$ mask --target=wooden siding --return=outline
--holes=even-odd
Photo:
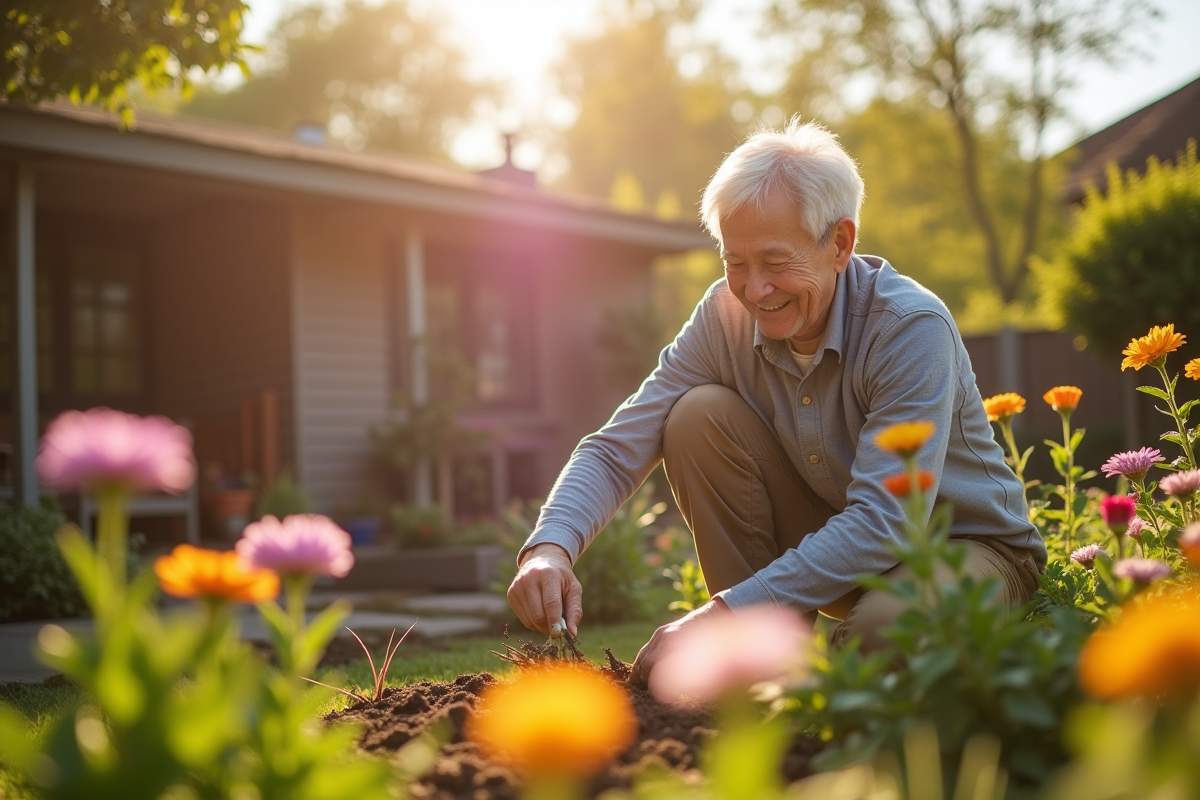
[[[155,410],[197,423],[237,418],[242,400],[256,396],[264,389],[274,389],[280,401],[280,460],[285,467],[293,461],[291,348],[290,343],[288,216],[284,207],[232,202],[192,210],[159,224],[154,235],[149,294],[151,298],[151,377]]]
[[[367,430],[385,417],[390,403],[389,336],[386,271],[395,263],[389,253],[391,234],[378,220],[367,220],[348,213],[305,208],[294,211],[292,228],[293,276],[293,348],[295,368],[296,457],[298,480],[313,499],[315,510],[330,514],[338,504],[351,503],[365,496],[370,488],[370,443]]]

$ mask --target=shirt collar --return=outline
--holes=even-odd
[[[845,328],[850,291],[848,285],[856,256],[852,256],[847,268],[837,276],[834,295],[829,318],[821,346],[817,350],[818,358],[813,364],[819,363],[819,355],[828,349],[836,352],[840,362],[843,356],[845,340]],[[754,325],[754,349],[773,363],[777,353],[780,358],[790,358],[785,341],[766,338],[761,332],[755,320]]]

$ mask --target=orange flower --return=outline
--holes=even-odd
[[[936,427],[933,422],[923,421],[903,422],[894,424],[875,436],[875,442],[881,449],[898,455],[902,457],[908,457],[916,453],[928,440],[935,433]]]
[[[1025,410],[1026,400],[1018,394],[1009,392],[993,396],[982,401],[989,420],[993,422],[1007,419]]]
[[[1186,363],[1184,369],[1185,376],[1196,380],[1200,380],[1200,358],[1196,358]]]
[[[1193,691],[1200,687],[1200,625],[1196,625],[1197,603],[1200,598],[1190,593],[1161,596],[1128,605],[1117,621],[1089,638],[1081,651],[1078,667],[1081,684],[1090,695],[1102,699],[1142,696],[1156,696]]]
[[[637,721],[625,689],[593,668],[565,664],[541,669],[525,670],[509,683],[495,684],[487,688],[481,698],[479,712],[468,721],[467,736],[485,751],[529,776],[584,777],[598,772],[629,746],[637,733]]]
[[[199,597],[221,598],[246,603],[258,602],[276,597],[279,592],[279,578],[270,570],[248,568],[236,551],[213,551],[181,543],[167,556],[158,557],[153,568],[163,590],[169,594],[182,598]]]
[[[1073,386],[1057,386],[1046,392],[1043,396],[1044,401],[1050,405],[1056,411],[1071,411],[1076,408],[1082,396],[1082,390]]]
[[[901,498],[909,496],[912,491],[910,478],[908,474],[899,474],[884,479],[882,483],[889,493]],[[933,475],[929,472],[923,470],[918,472],[918,484],[922,492],[928,491],[933,485]]]
[[[1184,344],[1186,340],[1185,335],[1175,332],[1173,323],[1163,326],[1154,326],[1147,335],[1132,340],[1122,354],[1126,356],[1121,365],[1122,371],[1132,366],[1136,371],[1144,367],[1155,363]]]

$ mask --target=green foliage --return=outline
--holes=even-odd
[[[1053,262],[1041,270],[1049,296],[1069,327],[1086,335],[1090,341],[1115,357],[1132,338],[1144,335],[1152,326],[1174,323],[1179,331],[1200,331],[1200,224],[1200,162],[1198,158],[1194,139],[1174,165],[1151,159],[1143,176],[1131,172],[1123,177],[1115,167],[1109,167],[1107,193],[1090,188],[1070,235]]]
[[[405,504],[393,504],[390,513],[391,524],[399,547],[407,549],[444,546],[450,543],[451,526],[440,506],[421,507]]]
[[[306,493],[288,473],[282,473],[261,495],[255,505],[255,519],[270,515],[281,520],[288,515],[309,513],[312,508],[311,501]]]
[[[645,560],[648,552],[647,540],[653,534],[656,518],[667,508],[664,502],[655,503],[653,486],[647,482],[632,498],[623,505],[575,563],[574,571],[583,588],[587,618],[592,621],[606,623],[645,618],[650,612],[648,593],[656,570]]]
[[[425,13],[417,13],[407,0],[390,0],[375,5],[353,0],[340,7],[314,3],[295,8],[279,21],[266,47],[270,59],[262,72],[228,93],[200,92],[183,112],[291,131],[299,123],[318,122],[326,126],[331,137],[354,150],[367,146],[444,158],[450,137],[472,119],[475,105],[496,93],[492,84],[468,79],[464,74],[466,56],[453,41],[445,19],[430,5]]]
[[[132,121],[132,105],[127,87],[134,82],[149,91],[173,87],[190,90],[189,74],[195,69],[210,71],[232,64],[243,66],[246,47],[239,40],[247,4],[240,0],[113,0],[14,0],[7,5],[0,28],[0,49],[4,57],[0,70],[4,102],[34,105],[40,102],[68,97],[74,102],[98,102],[113,110],[121,110],[127,124]]]
[[[668,609],[674,611],[690,612],[709,602],[711,598],[701,568],[695,560],[689,558],[680,564],[664,570],[663,575],[672,581],[672,588],[679,594],[679,599],[673,601],[669,604]]]
[[[68,522],[58,506],[14,507],[0,503],[0,622],[16,620],[79,616],[87,610],[78,586],[54,540],[54,534]]]

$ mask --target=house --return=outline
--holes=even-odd
[[[25,503],[38,496],[32,462],[38,432],[62,410],[103,405],[187,421],[196,432],[203,470],[207,454],[231,453],[219,470],[289,468],[321,512],[361,497],[371,461],[369,430],[394,414],[393,397],[400,390],[420,400],[437,394],[429,352],[455,350],[469,363],[474,404],[466,423],[493,434],[479,454],[492,509],[513,495],[543,495],[579,438],[600,425],[622,398],[606,380],[595,335],[604,310],[641,300],[651,288],[651,262],[660,255],[712,245],[697,225],[615,212],[602,203],[550,193],[498,175],[472,174],[399,154],[353,153],[258,130],[184,118],[140,117],[135,131],[121,132],[113,118],[90,109],[58,106],[34,111],[0,106],[0,167],[4,172],[7,264],[0,294],[0,439],[11,444],[13,482]],[[241,433],[241,461],[235,444],[217,442],[221,431]],[[428,478],[416,488],[426,501],[434,487]]]

